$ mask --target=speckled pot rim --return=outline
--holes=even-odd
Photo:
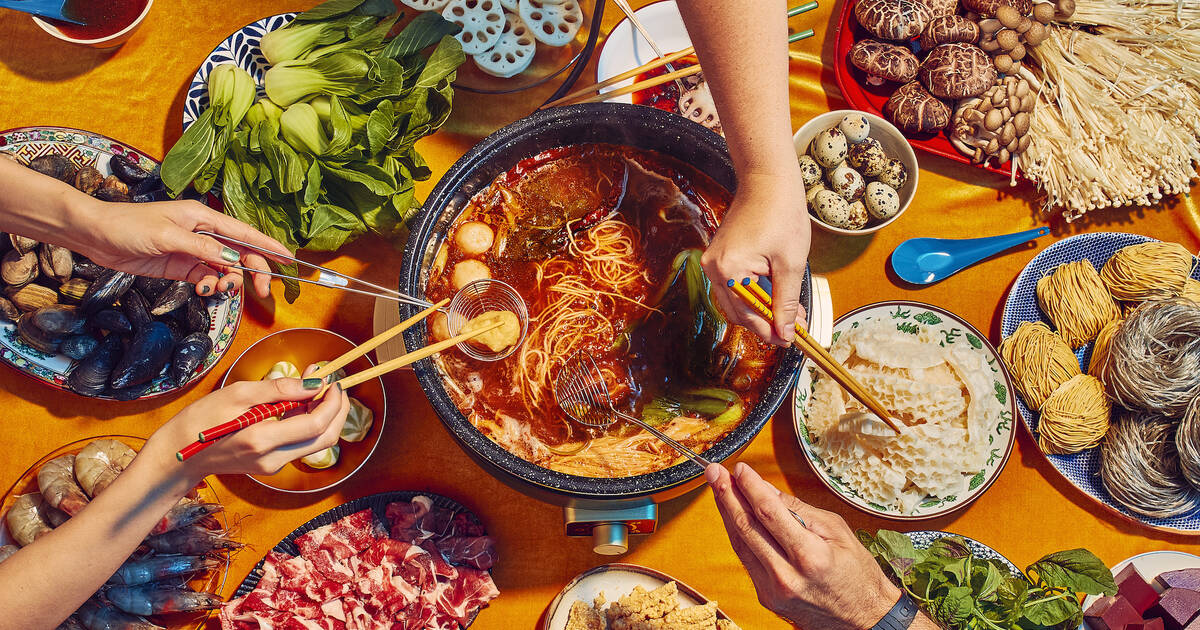
[[[422,296],[425,277],[424,260],[430,242],[441,237],[437,224],[455,201],[463,202],[479,190],[463,188],[476,171],[493,160],[496,154],[514,150],[523,139],[543,133],[563,132],[581,134],[588,128],[608,122],[627,130],[626,138],[662,134],[662,144],[685,145],[712,158],[709,169],[692,164],[726,189],[736,190],[736,182],[724,139],[702,126],[671,113],[644,106],[619,103],[594,103],[551,108],[538,111],[491,134],[460,158],[439,181],[415,221],[405,248],[399,288],[411,295]],[[700,476],[703,472],[689,460],[650,474],[616,478],[597,478],[577,476],[547,469],[519,458],[479,432],[452,402],[431,359],[425,359],[413,365],[417,378],[438,415],[463,448],[524,483],[565,498],[611,500],[643,497],[680,486]],[[760,401],[740,425],[704,453],[707,458],[720,463],[747,445],[788,397],[800,364],[800,352],[790,348],[782,355]],[[605,142],[638,146],[619,137],[611,138],[545,142],[531,154],[508,158],[480,188],[524,158],[553,147],[585,142]],[[416,326],[404,332],[404,341],[409,352],[425,345],[425,326]],[[419,311],[416,307],[400,305],[400,315],[403,320]],[[805,308],[812,306],[807,274],[803,299]]]

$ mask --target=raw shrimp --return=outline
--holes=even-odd
[[[194,556],[166,555],[164,556],[152,556],[140,559],[126,561],[108,581],[110,584],[137,585],[172,578],[186,576],[215,568],[221,563],[220,559]]]
[[[158,535],[187,526],[202,520],[207,516],[223,511],[224,507],[219,504],[203,502],[185,498],[171,508],[155,526],[151,531],[150,535]]]
[[[75,476],[80,486],[89,497],[94,497],[109,485],[130,463],[136,455],[135,451],[123,443],[113,439],[103,439],[91,442],[80,451],[75,460]]]
[[[46,504],[43,511],[43,516],[46,522],[53,528],[58,528],[67,521],[70,517],[67,513]]]
[[[169,553],[189,555],[203,555],[215,550],[230,549],[238,549],[245,545],[230,539],[231,532],[227,530],[215,530],[195,525],[185,527],[147,538],[145,544],[151,549],[159,553]]]
[[[0,547],[0,563],[5,561],[17,552],[19,548],[14,545],[4,545]]]
[[[40,493],[34,492],[17,497],[4,519],[9,532],[18,545],[23,547],[28,545],[41,536],[51,532],[52,528],[45,519],[44,515],[45,503]]]
[[[74,613],[88,630],[164,630],[162,626],[158,626],[139,616],[130,615],[110,605],[102,604],[94,600],[90,600]]]
[[[47,504],[64,512],[69,515],[75,515],[86,506],[89,500],[75,480],[75,467],[76,455],[67,454],[48,461],[38,470],[37,477],[39,489]]]
[[[106,588],[104,592],[106,599],[116,607],[131,614],[148,615],[215,609],[223,604],[223,600],[214,594],[194,591],[182,587],[153,583],[134,586],[114,586]]]

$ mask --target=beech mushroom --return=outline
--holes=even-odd
[[[956,15],[951,15],[932,18],[921,37],[920,42],[922,49],[929,50],[943,44],[959,42],[970,43],[975,43],[979,37],[980,31],[979,25],[963,17]]]
[[[867,39],[855,43],[850,52],[850,62],[868,75],[867,84],[879,85],[887,81],[905,83],[914,79],[918,73],[919,62],[916,56],[906,47],[871,39]]]
[[[924,4],[915,0],[861,0],[855,6],[855,16],[861,26],[881,39],[890,40],[909,40],[921,33],[932,16],[929,8]]]
[[[954,113],[953,129],[950,135],[951,142],[962,152],[971,156],[974,163],[986,163],[995,158],[1001,164],[1018,155],[1028,147],[1031,116],[1035,103],[1030,85],[1026,79],[1014,76],[1007,76],[979,96],[963,101]]]
[[[919,73],[923,84],[935,96],[948,99],[960,99],[975,96],[987,90],[997,79],[997,70],[989,57],[977,46],[960,42],[938,46],[931,51],[922,64]]]
[[[918,81],[912,81],[899,88],[888,100],[884,109],[885,116],[906,133],[915,134],[935,132],[949,125],[951,115],[950,108],[931,94]]]

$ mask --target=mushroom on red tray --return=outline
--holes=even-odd
[[[959,8],[959,4],[958,0],[918,0],[930,10],[931,16],[935,18],[942,16],[954,15],[958,14]]]
[[[920,78],[925,87],[935,96],[947,99],[961,99],[979,95],[993,85],[997,77],[997,71],[988,55],[976,45],[966,43],[956,42],[935,47],[928,55],[920,67]]]
[[[899,88],[890,98],[885,106],[884,112],[888,119],[906,133],[915,134],[935,132],[947,126],[950,122],[951,112],[949,107],[931,94],[918,81],[912,81]]]
[[[980,29],[977,23],[957,15],[934,17],[928,24],[920,39],[922,49],[929,50],[944,44],[960,42],[973,44],[979,39]]]
[[[860,0],[855,6],[855,16],[861,26],[878,37],[887,40],[909,40],[919,35],[933,16],[928,6],[917,0]]]
[[[872,39],[865,39],[854,44],[849,55],[851,63],[868,75],[868,84],[879,85],[887,81],[906,83],[916,78],[920,63],[914,53],[906,47]]]

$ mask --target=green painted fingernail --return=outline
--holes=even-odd
[[[207,285],[201,285],[200,290],[200,294],[203,295],[207,295],[211,292],[212,288]]]
[[[234,285],[235,284],[231,281],[227,281],[223,286],[222,290],[227,292],[233,289]]]
[[[313,390],[318,389],[322,387],[323,381],[321,378],[304,378],[302,382],[303,388],[307,390]]]
[[[236,263],[240,261],[240,253],[237,251],[227,246],[224,246],[220,254],[222,259],[230,263]]]

